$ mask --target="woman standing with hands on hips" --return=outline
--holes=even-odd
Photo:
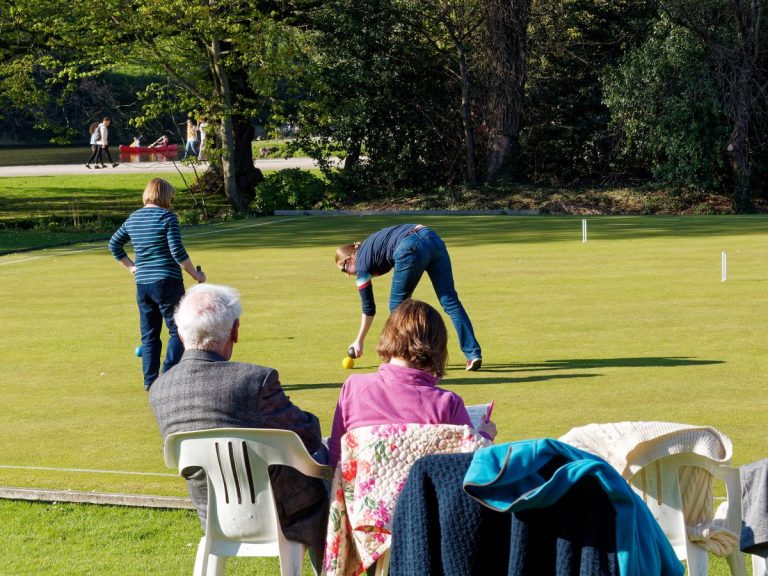
[[[171,184],[159,177],[148,182],[143,194],[143,208],[134,211],[109,240],[109,249],[113,256],[133,274],[136,282],[142,344],[141,351],[144,379],[144,387],[147,392],[159,373],[162,345],[160,335],[164,319],[169,332],[169,341],[162,370],[167,371],[179,361],[184,350],[173,317],[174,310],[184,293],[182,269],[198,282],[205,282],[206,276],[199,268],[195,268],[182,243],[180,227],[177,217],[170,209],[175,190]],[[134,259],[129,258],[124,248],[129,241],[133,244]]]
[[[363,354],[364,341],[376,314],[376,307],[373,293],[372,278],[393,270],[389,306],[391,314],[400,303],[411,296],[426,270],[442,307],[451,319],[457,332],[460,346],[466,358],[465,370],[472,371],[478,370],[482,363],[481,348],[475,336],[471,322],[455,290],[450,258],[444,242],[434,231],[424,225],[404,224],[381,229],[363,241],[339,247],[336,251],[336,265],[344,274],[355,275],[358,290],[362,301],[362,317],[358,336],[350,347],[350,355],[354,351],[356,358]]]

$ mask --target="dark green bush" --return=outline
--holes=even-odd
[[[271,215],[275,210],[306,209],[313,209],[325,199],[326,185],[322,179],[309,172],[296,168],[291,168],[279,171],[269,175],[255,189],[256,196],[249,206],[257,214]]]
[[[612,125],[618,132],[623,153],[629,159],[633,158],[649,168],[658,180],[668,185],[694,187],[704,190],[722,190],[727,169],[723,148],[728,139],[727,124],[718,98],[715,76],[707,66],[705,46],[692,33],[676,26],[665,19],[661,19],[646,42],[623,58],[617,66],[606,69],[603,77],[605,102],[611,111]]]

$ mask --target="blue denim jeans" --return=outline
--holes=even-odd
[[[177,305],[184,293],[183,280],[169,278],[149,284],[137,284],[137,301],[139,310],[142,347],[142,362],[144,377],[144,386],[147,391],[157,377],[159,373],[162,344],[160,337],[163,321],[165,321],[169,334],[168,346],[162,370],[166,371],[176,364],[180,359],[184,350],[183,344],[178,336],[176,324],[173,319],[173,314]]]
[[[187,140],[185,147],[184,160],[189,154],[196,157],[198,153],[196,147],[197,141]]]
[[[444,243],[438,235],[428,228],[421,228],[400,241],[394,253],[394,265],[389,304],[390,314],[403,301],[411,296],[426,270],[442,308],[451,319],[457,332],[460,346],[467,359],[481,358],[481,348],[475,337],[472,325],[455,289],[450,258]]]

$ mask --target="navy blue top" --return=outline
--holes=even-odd
[[[144,207],[132,213],[112,237],[109,242],[109,250],[117,261],[127,256],[124,247],[130,240],[134,249],[134,262],[137,268],[135,278],[137,284],[149,284],[168,278],[182,279],[182,272],[179,264],[189,257],[182,243],[179,223],[175,214],[165,208],[155,207]]]
[[[376,312],[372,283],[372,277],[385,274],[394,267],[394,253],[400,241],[411,233],[416,225],[412,224],[403,224],[385,228],[373,234],[363,241],[359,248],[355,259],[356,281],[362,303],[362,310],[365,315],[374,316]]]

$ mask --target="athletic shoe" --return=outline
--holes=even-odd
[[[106,164],[102,164],[101,167],[102,168],[107,168],[107,165]]]
[[[95,165],[94,167],[95,169],[99,169],[102,167],[98,165]]]
[[[114,168],[118,166],[118,163],[113,163],[112,166]]]
[[[85,166],[87,169],[91,169],[91,166],[88,164],[87,164]]]
[[[477,371],[481,368],[482,362],[482,358],[473,358],[475,359],[468,360],[466,364],[465,371]]]

